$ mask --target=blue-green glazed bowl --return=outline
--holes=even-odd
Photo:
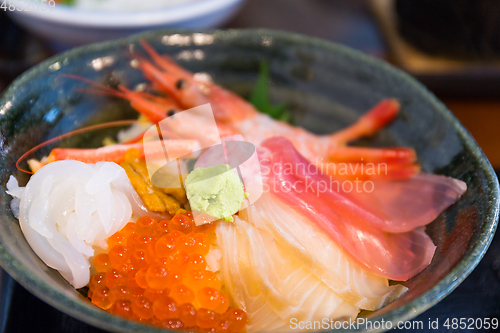
[[[56,308],[88,323],[110,331],[143,332],[159,332],[159,329],[116,317],[95,307],[74,289],[56,272],[48,268],[31,250],[9,208],[10,197],[5,193],[5,185],[10,175],[15,175],[24,184],[28,178],[16,169],[16,160],[25,152],[40,142],[79,127],[105,121],[135,117],[135,113],[126,102],[114,98],[89,95],[78,90],[88,85],[74,80],[56,79],[61,74],[74,74],[111,85],[122,84],[131,88],[145,81],[141,73],[132,67],[127,52],[138,47],[139,38],[144,38],[161,53],[168,53],[191,71],[209,73],[214,80],[244,96],[248,95],[257,80],[259,64],[264,59],[268,61],[272,80],[271,95],[274,102],[284,102],[292,113],[294,123],[318,133],[331,133],[348,125],[382,98],[395,97],[403,104],[401,114],[392,124],[375,136],[358,143],[373,146],[401,145],[415,148],[424,171],[450,176],[466,181],[468,189],[461,199],[426,228],[437,247],[432,263],[420,274],[407,282],[409,291],[397,301],[369,316],[372,320],[397,322],[415,317],[444,298],[466,278],[482,258],[494,235],[499,215],[499,194],[498,181],[488,161],[471,136],[439,100],[411,77],[381,61],[333,43],[305,36],[269,30],[230,30],[200,33],[171,31],[154,31],[115,41],[82,47],[51,58],[22,75],[9,87],[0,100],[0,215],[0,265],[29,291]],[[94,133],[66,143],[75,146],[94,146],[99,144],[103,133]]]

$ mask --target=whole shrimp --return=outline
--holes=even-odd
[[[137,65],[154,85],[176,101],[182,109],[188,109],[204,104],[210,103],[221,135],[227,133],[243,135],[246,140],[257,146],[265,140],[273,136],[282,136],[290,140],[301,154],[316,164],[325,172],[333,175],[338,169],[338,163],[385,163],[387,167],[387,175],[377,175],[392,178],[406,178],[417,174],[421,168],[415,163],[416,157],[415,150],[408,148],[370,148],[348,147],[347,143],[364,136],[372,135],[396,117],[400,106],[396,100],[392,99],[383,100],[351,126],[345,129],[330,135],[316,135],[300,127],[296,127],[281,121],[275,120],[265,114],[258,112],[252,105],[235,94],[213,83],[197,79],[193,74],[180,67],[168,55],[160,55],[145,41],[141,39],[141,44],[150,56],[154,63],[137,56]],[[345,168],[351,172],[348,176],[363,176],[359,168]]]
[[[314,163],[324,172],[333,176],[366,179],[380,178],[385,179],[408,178],[420,172],[420,167],[416,162],[416,152],[410,148],[372,148],[350,147],[346,144],[363,136],[373,135],[397,116],[400,105],[395,99],[386,99],[381,101],[355,123],[347,128],[329,135],[317,135],[306,130],[272,118],[265,114],[259,112],[249,103],[237,95],[212,82],[201,80],[175,63],[169,56],[159,54],[145,41],[141,39],[141,44],[153,61],[134,55],[137,66],[151,82],[155,88],[165,93],[168,97],[157,96],[141,91],[133,91],[121,86],[116,90],[96,84],[99,89],[87,89],[91,91],[111,95],[129,100],[132,107],[154,124],[183,110],[210,103],[221,137],[240,133],[246,140],[257,146],[265,140],[274,136],[282,136],[290,140],[301,154]],[[192,118],[189,122],[177,122],[165,136],[173,139],[188,139],[203,140],[198,129],[203,125],[203,119]],[[367,163],[383,163],[385,167],[385,174],[367,174],[357,166]],[[141,139],[140,135],[127,143],[131,144]],[[59,158],[64,159],[64,151],[58,150]],[[77,158],[74,153],[70,158]],[[342,169],[342,173],[337,172]]]

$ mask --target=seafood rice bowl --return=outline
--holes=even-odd
[[[28,113],[19,134],[26,139],[10,141],[12,161],[4,160],[6,180],[2,206],[16,227],[30,261],[38,262],[38,270],[19,280],[37,282],[27,288],[62,310],[105,329],[160,331],[164,329],[201,332],[281,332],[331,330],[347,327],[355,321],[357,330],[384,330],[392,327],[370,327],[383,319],[390,324],[409,317],[409,309],[417,304],[422,312],[433,302],[424,302],[424,295],[440,285],[449,292],[458,282],[447,280],[449,271],[460,270],[464,279],[485,251],[495,227],[495,208],[473,198],[480,185],[493,197],[498,183],[480,183],[491,175],[483,156],[474,156],[473,141],[429,93],[401,73],[377,61],[328,43],[263,30],[254,32],[174,33],[155,32],[125,40],[75,50],[49,61],[42,70],[45,86],[35,84],[27,91]],[[20,111],[18,81],[2,100],[2,134],[6,139]],[[480,173],[465,171],[456,158],[470,154]],[[1,264],[18,279],[22,275],[4,259]],[[483,206],[477,215],[464,213]],[[461,229],[461,241],[451,243]],[[480,246],[474,258],[468,250]],[[460,263],[468,260],[467,271]],[[479,245],[473,240],[486,237]],[[331,57],[323,48],[337,54]],[[425,118],[411,122],[417,115]]]

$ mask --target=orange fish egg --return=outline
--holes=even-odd
[[[110,288],[109,293],[109,299],[111,303],[115,303],[116,301],[123,300],[131,300],[133,297],[132,290],[130,287],[126,286],[117,286],[119,287]]]
[[[189,269],[196,270],[205,270],[206,268],[206,262],[204,256],[200,254],[196,253],[189,255],[189,258],[187,263],[189,268]]]
[[[177,240],[178,248],[188,253],[189,254],[195,253],[197,252],[196,241],[193,233],[189,233],[191,234],[185,234],[180,236]]]
[[[221,292],[219,295],[221,302],[220,304],[214,311],[220,314],[223,314],[228,310],[229,306],[229,300],[226,294],[225,294]]]
[[[168,296],[170,292],[171,291],[167,288],[162,290],[158,290],[147,287],[144,291],[144,296],[146,297],[153,302],[154,302],[161,297]]]
[[[162,322],[162,327],[168,329],[175,330],[179,330],[183,328],[184,326],[184,325],[181,320],[177,319],[168,319]]]
[[[206,286],[204,284],[205,274],[204,276],[205,271],[199,270],[187,270],[185,274],[183,280],[184,284],[188,286],[193,290],[197,292],[199,290]]]
[[[132,288],[135,288],[139,286],[137,284],[135,280],[136,273],[139,271],[136,269],[131,269],[133,270],[129,270],[127,273],[129,277],[128,283],[127,285]]]
[[[93,291],[92,296],[92,303],[101,308],[105,310],[109,309],[114,304],[110,301],[109,296],[109,290],[107,287],[103,286],[99,286]]]
[[[126,247],[122,245],[117,245],[110,249],[109,253],[108,254],[110,260],[113,265],[122,265],[127,263],[130,258],[132,254],[128,247]]]
[[[205,258],[215,237],[215,223],[195,227],[192,213],[175,216],[172,221],[166,220],[158,222],[152,218],[142,217],[135,223],[129,223],[121,230],[108,238],[109,252],[96,255],[92,260],[98,273],[90,278],[88,296],[94,304],[119,316],[173,330],[184,330],[188,328],[197,332],[232,333],[243,331],[247,320],[245,311],[230,308],[228,296],[221,290],[221,282],[213,271],[208,270]]]
[[[207,236],[202,233],[197,233],[193,236],[195,243],[195,251],[193,252],[200,254],[204,256],[207,255],[210,249],[210,243],[207,237]]]
[[[146,272],[145,278],[147,283],[150,288],[160,290],[165,289],[168,285],[168,280],[169,278],[167,268],[161,265],[155,265],[149,266]]]
[[[142,235],[138,237],[137,236],[134,249],[137,250],[147,250],[148,246],[154,243],[154,239],[152,236],[148,235]]]
[[[106,273],[102,272],[104,273],[98,273],[93,276],[92,277],[89,282],[89,289],[92,291],[96,289],[96,288],[100,286],[104,286],[104,280],[106,276]]]
[[[156,243],[155,248],[155,252],[157,256],[162,257],[166,257],[171,253],[173,252],[176,246],[176,242],[174,236],[173,238],[171,234],[167,234],[167,235],[161,237]]]
[[[153,303],[145,297],[143,296],[138,296],[132,299],[132,310],[135,315],[141,319],[151,319],[153,316]]]
[[[168,269],[169,272],[168,285],[172,287],[177,285],[178,284],[182,283],[184,274],[185,274],[185,271],[183,267],[177,267],[179,268],[173,267]]]
[[[183,233],[177,230],[174,230],[172,231],[168,234],[176,240],[182,235],[183,235]]]
[[[247,316],[246,312],[240,309],[231,309],[228,311],[223,315],[224,319],[228,320],[230,322],[233,332],[238,332],[242,331],[245,327],[247,323]]]
[[[95,255],[93,262],[94,264],[94,266],[98,272],[105,272],[111,267],[111,263],[109,259],[108,254],[102,253]]]
[[[134,251],[139,237],[141,236],[136,233],[131,233],[127,238],[127,246],[130,250]]]
[[[176,302],[172,298],[168,297],[161,297],[153,303],[153,312],[156,318],[162,320],[178,318],[179,314]]]
[[[138,287],[132,288],[131,286],[132,290],[132,294],[133,298],[141,296],[144,296],[145,289],[140,287]]]
[[[189,256],[187,252],[181,250],[174,253],[173,253],[167,257],[167,265],[170,267],[179,268],[187,264],[189,260]]]
[[[134,268],[134,269],[138,269],[146,267],[148,263],[147,264],[146,255],[146,250],[135,250],[131,257],[131,263]]]
[[[219,279],[215,273],[211,271],[207,270],[206,272],[205,270],[205,275],[204,279],[205,285],[207,287],[215,288],[213,289],[220,290],[221,288],[221,283]]]
[[[152,242],[154,243],[149,244],[146,250],[145,251],[145,258],[147,263],[150,264],[155,263],[157,254],[156,256],[155,248],[156,242]]]
[[[121,317],[126,318],[130,318],[133,316],[132,307],[132,302],[129,300],[117,300],[110,309],[110,312]]]
[[[180,214],[173,217],[170,222],[169,225],[170,230],[176,230],[186,234],[191,232],[193,228],[194,222],[194,220],[188,218],[184,215]]]
[[[218,333],[233,333],[232,327],[231,323],[227,320],[225,319],[221,319],[217,324],[215,328],[215,332]]]
[[[168,267],[168,257],[157,257],[153,263],[155,263],[163,266]]]
[[[104,284],[110,289],[115,287],[122,286],[126,286],[128,283],[128,275],[125,273],[116,269],[117,268],[111,268],[106,272],[106,276],[104,280]]]
[[[152,235],[155,229],[157,222],[154,218],[145,216],[139,218],[136,222],[134,232],[140,235]]]
[[[129,222],[118,232],[116,233],[120,233],[122,234],[126,237],[130,236],[131,234],[135,232],[135,227],[136,223],[130,222]]]
[[[126,245],[127,236],[124,234],[126,233],[118,232],[114,234],[107,239],[108,248],[112,248],[118,245]]]
[[[185,303],[180,305],[178,309],[179,313],[179,316],[180,320],[184,323],[185,327],[192,327],[196,326],[196,318],[197,312],[195,308],[192,304],[188,303]]]
[[[114,267],[118,270],[122,272],[127,273],[133,270],[134,270],[134,268],[133,263],[132,265],[130,258],[128,261],[123,264],[119,265],[112,266]]]
[[[137,284],[139,287],[144,289],[148,288],[148,284],[146,278],[146,276],[147,268],[143,268],[138,271],[137,272],[135,276],[135,280]]]
[[[158,239],[167,234],[171,231],[170,227],[169,226],[170,221],[168,220],[162,220],[161,222],[160,220],[156,226],[154,233],[154,236]]]
[[[188,287],[182,284],[178,284],[172,288],[169,295],[173,300],[179,304],[187,303],[191,303],[194,301],[195,297],[195,293]]]
[[[196,322],[196,324],[201,328],[212,328],[216,326],[219,321],[221,317],[218,313],[214,312],[214,311],[203,308],[202,308],[197,311]]]
[[[198,300],[201,307],[211,310],[214,310],[218,308],[222,303],[222,298],[221,293],[217,290],[213,288],[207,287],[205,287],[197,292],[196,296]]]

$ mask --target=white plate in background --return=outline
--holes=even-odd
[[[20,10],[17,0],[9,0],[13,5],[17,6],[15,10],[7,11],[15,22],[31,32],[59,45],[73,46],[119,38],[145,30],[170,27],[181,28],[201,29],[217,27],[232,17],[240,8],[245,0],[195,0],[159,9],[142,11],[97,11],[57,5],[52,9],[47,7],[44,11],[39,6],[38,10]],[[25,5],[27,0],[23,0],[20,5]]]

